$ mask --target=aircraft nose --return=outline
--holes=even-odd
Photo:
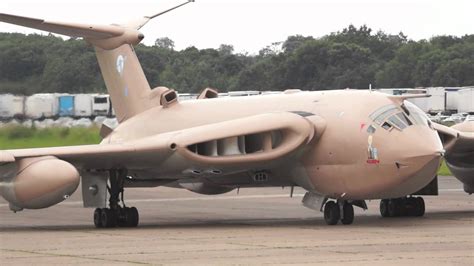
[[[437,133],[433,130],[427,127],[415,128],[413,130],[409,130],[405,133],[404,140],[397,144],[401,146],[401,150],[399,154],[399,158],[396,163],[397,167],[403,172],[405,172],[404,176],[409,176],[416,172],[424,172],[430,178],[434,177],[444,154],[444,149]]]
[[[404,147],[406,157],[418,157],[431,156],[436,157],[444,155],[444,151],[443,146],[437,132],[427,127],[421,127],[419,128],[415,128],[412,130],[407,130],[407,131],[404,137],[405,139],[404,143],[400,143],[400,145],[405,145],[405,149]]]
[[[390,188],[389,194],[383,196],[398,197],[409,195],[421,189],[431,182],[436,175],[444,152],[441,142],[436,132],[427,127],[422,129],[411,129],[406,132],[402,138],[393,143],[397,153],[395,164],[397,168],[396,180],[398,185]]]

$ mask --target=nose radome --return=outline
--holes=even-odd
[[[443,155],[444,151],[443,146],[437,132],[427,127],[417,127],[406,131],[404,135],[404,143],[399,143],[399,145],[404,145],[405,155],[407,158],[431,156],[437,157]]]
[[[428,127],[412,126],[405,129],[399,132],[395,131],[390,133],[393,137],[390,140],[390,147],[386,152],[390,152],[394,161],[386,162],[396,169],[394,173],[391,177],[393,182],[386,192],[383,193],[383,197],[390,198],[404,197],[420,190],[432,181],[435,176],[441,161],[443,150],[442,144],[436,132]],[[381,156],[383,162],[383,155]]]
[[[414,187],[425,185],[431,181],[436,174],[444,152],[442,144],[436,132],[428,127],[421,128],[415,128],[412,130],[406,130],[403,143],[399,143],[398,145],[404,145],[403,151],[399,156],[397,167],[399,168],[400,177]]]

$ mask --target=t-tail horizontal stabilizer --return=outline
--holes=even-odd
[[[152,19],[194,1],[190,0],[181,4],[151,16],[146,16],[125,24],[97,25],[93,24],[71,23],[48,21],[41,19],[20,16],[0,13],[0,21],[8,23],[36,29],[73,37],[81,37],[97,47],[108,50],[117,48],[124,44],[137,45],[145,36],[137,30],[141,28]]]
[[[0,21],[68,36],[84,38],[86,41],[94,46],[100,67],[108,92],[109,92],[118,121],[122,122],[161,103],[154,101],[150,95],[151,90],[142,68],[132,46],[138,44],[145,37],[138,30],[152,19],[194,1],[190,0],[181,4],[151,16],[146,16],[132,22],[123,24],[101,25],[74,23],[53,22],[40,19],[32,18],[0,13]]]

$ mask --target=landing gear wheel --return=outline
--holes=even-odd
[[[137,227],[139,220],[139,216],[137,208],[133,207],[129,208],[125,208],[125,226],[130,227]]]
[[[420,217],[424,215],[425,211],[425,206],[424,199],[421,197],[417,197],[415,200],[415,207],[416,205],[415,212],[415,216],[419,216]]]
[[[102,226],[108,228],[115,227],[117,224],[117,217],[116,213],[112,210],[107,208],[105,208],[101,210],[101,222]]]
[[[399,198],[387,200],[382,200],[380,203],[380,211],[383,217],[389,217],[410,216],[423,216],[425,212],[425,205],[424,201],[422,197],[414,197],[410,196],[410,197]],[[387,214],[387,216],[384,215]]]
[[[388,206],[389,204],[389,200],[385,199],[384,199],[380,201],[380,213],[382,217],[390,217],[389,212]]]
[[[415,216],[416,214],[417,209],[416,198],[414,197],[406,197],[408,198],[404,198],[402,202],[400,207],[404,210],[403,216]]]
[[[346,225],[351,224],[353,223],[354,217],[354,210],[353,205],[346,202],[346,203],[343,204],[343,216],[341,220],[342,224]]]
[[[124,181],[127,177],[127,169],[114,169],[109,171],[109,182],[110,186],[107,186],[109,197],[109,208],[96,209],[94,212],[94,225],[98,228],[109,228],[118,226],[123,227],[137,227],[139,220],[138,210],[134,207],[126,207],[124,200]]]
[[[102,228],[103,226],[103,225],[101,221],[102,210],[100,208],[96,208],[94,212],[94,217],[93,215],[94,223],[95,227],[98,228]]]
[[[397,201],[392,199],[388,201],[388,211],[389,217],[397,217],[399,215],[398,206],[399,208],[398,203]]]
[[[336,225],[338,222],[340,218],[340,212],[338,204],[332,201],[330,201],[326,203],[324,209],[324,218],[327,224],[330,225]]]

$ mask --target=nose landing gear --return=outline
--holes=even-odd
[[[391,217],[414,216],[423,216],[425,212],[425,205],[424,201],[422,197],[404,197],[406,198],[389,199],[385,199],[381,200],[380,205],[380,212],[383,217]]]
[[[118,226],[123,227],[137,227],[139,220],[138,210],[134,207],[127,207],[124,202],[124,189],[123,182],[127,175],[127,171],[124,169],[120,170],[110,170],[110,176],[109,180],[110,184],[108,191],[110,195],[109,200],[109,204],[110,208],[97,208],[94,212],[94,225],[98,228],[109,228]]]

